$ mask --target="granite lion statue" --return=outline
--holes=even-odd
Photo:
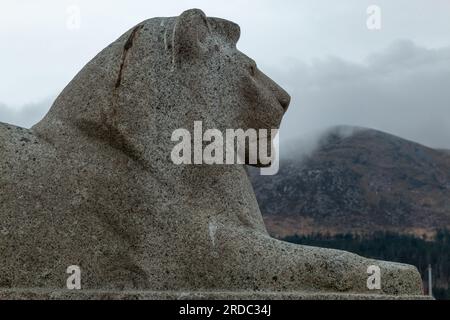
[[[222,129],[231,128],[278,128],[290,101],[289,95],[256,67],[255,62],[235,48],[241,32],[239,26],[227,20],[209,17],[196,8],[175,17],[149,19],[137,25],[103,50],[84,67],[59,95],[46,116],[29,130],[0,122],[0,297],[11,297],[18,292],[53,297],[60,291],[65,295],[68,265],[80,266],[82,292],[88,292],[89,297],[118,297],[127,292],[153,292],[148,297],[177,297],[187,293],[193,296],[254,297],[260,294],[302,297],[306,294],[325,294],[399,296],[422,295],[422,285],[419,273],[414,266],[367,259],[348,252],[290,244],[271,238],[266,230],[244,165],[175,165],[170,157],[174,143],[171,139],[172,132],[179,128],[192,128],[195,121],[202,121],[204,127]],[[368,266],[379,266],[381,273],[381,289],[368,290]]]

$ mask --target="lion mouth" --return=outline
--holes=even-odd
[[[283,110],[283,111],[285,114],[288,109],[290,104],[290,97],[288,98],[278,99],[278,101],[280,105]]]

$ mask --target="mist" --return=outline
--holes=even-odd
[[[41,101],[27,104],[17,107],[12,107],[0,102],[0,122],[7,123],[26,128],[29,128],[41,120],[48,111],[54,99],[52,96]]]
[[[450,47],[431,49],[420,46],[409,40],[398,40],[383,50],[369,54],[363,63],[357,63],[338,57],[330,57],[316,60],[308,64],[299,59],[291,59],[284,70],[271,70],[286,88],[292,97],[291,105],[286,115],[280,131],[280,140],[285,141],[312,135],[313,140],[319,138],[327,128],[339,125],[347,125],[374,128],[435,148],[450,148],[450,91],[448,87],[450,83]]]

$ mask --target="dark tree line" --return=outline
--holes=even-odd
[[[340,249],[356,253],[363,256],[377,259],[400,262],[415,265],[419,270],[424,281],[424,286],[427,291],[427,268],[430,263],[433,271],[433,292],[436,299],[450,299],[450,231],[440,229],[432,239],[420,238],[410,235],[405,235],[387,232],[378,232],[368,236],[363,236],[351,234],[340,234],[331,236],[326,234],[317,234],[302,236],[297,235],[284,238],[283,240],[294,243],[315,246]]]

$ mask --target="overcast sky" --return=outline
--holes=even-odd
[[[0,121],[29,127],[45,114],[53,99],[83,66],[99,51],[135,24],[150,17],[179,15],[183,10],[194,7],[201,8],[207,15],[223,17],[236,22],[241,26],[242,34],[238,47],[257,61],[259,67],[288,90],[292,97],[292,103],[284,121],[280,135],[282,140],[329,126],[343,124],[374,127],[434,147],[450,148],[450,0],[284,0],[170,1],[143,1],[31,0],[2,0],[0,14],[1,71],[0,82]],[[381,30],[369,30],[366,23],[369,16],[366,11],[370,5],[377,5],[381,10]],[[75,17],[78,9],[80,13],[79,26]]]

